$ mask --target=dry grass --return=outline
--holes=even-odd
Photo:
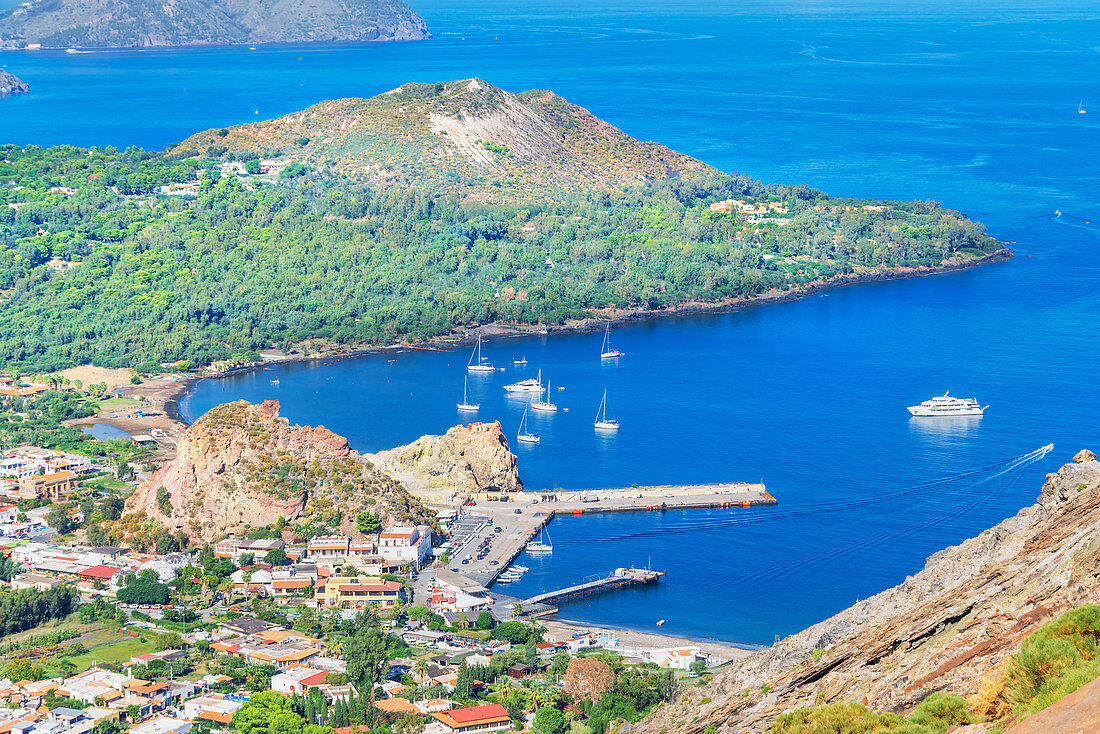
[[[115,369],[85,365],[64,370],[59,373],[71,381],[79,380],[85,385],[100,383],[106,383],[108,390],[112,392],[119,387],[130,387],[133,371],[128,369]]]

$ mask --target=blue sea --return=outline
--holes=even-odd
[[[31,94],[0,100],[0,142],[161,147],[201,129],[285,114],[326,98],[372,95],[412,80],[429,82],[476,76],[511,90],[550,88],[642,139],[658,141],[724,169],[771,181],[803,183],[840,195],[939,200],[980,220],[1019,254],[1010,262],[939,276],[830,290],[798,302],[753,307],[733,314],[656,320],[614,330],[611,339],[627,355],[614,363],[598,360],[601,334],[488,342],[484,353],[506,372],[470,379],[471,400],[514,436],[524,404],[504,396],[501,385],[543,369],[561,412],[529,419],[542,444],[515,447],[527,489],[763,480],[781,503],[776,508],[625,514],[556,519],[550,526],[554,555],[520,561],[533,570],[507,591],[524,597],[624,565],[650,565],[670,572],[659,586],[593,596],[562,607],[563,618],[626,627],[686,635],[762,645],[802,628],[918,572],[928,554],[973,535],[1034,501],[1044,477],[1081,448],[1100,446],[1096,369],[1100,346],[1100,55],[1096,50],[1100,12],[1086,4],[914,2],[903,7],[815,2],[535,2],[415,1],[436,37],[430,42],[357,46],[233,48],[88,53],[2,52],[0,64],[32,84]],[[410,352],[326,363],[298,364],[200,385],[182,407],[190,419],[226,399],[278,399],[292,422],[327,425],[365,452],[395,446],[455,425],[467,353]],[[904,407],[947,390],[992,406],[978,421],[932,422],[910,419]],[[610,412],[624,427],[613,437],[596,436],[591,424],[605,388]],[[1052,441],[1057,448],[1043,460],[1005,471],[1002,463]]]

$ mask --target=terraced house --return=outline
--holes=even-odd
[[[379,609],[390,609],[396,606],[401,597],[402,587],[401,583],[368,576],[356,576],[354,577],[331,577],[319,581],[316,587],[315,596],[318,608],[348,608],[365,609],[376,602]]]

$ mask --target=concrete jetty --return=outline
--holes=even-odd
[[[491,585],[553,517],[561,515],[578,516],[592,513],[637,511],[667,511],[712,508],[742,509],[775,505],[779,502],[768,492],[763,484],[735,483],[675,485],[548,492],[476,495],[472,500],[475,504],[463,507],[467,519],[484,519],[479,527],[467,537],[461,545],[451,549],[449,568],[486,587]],[[483,558],[477,559],[480,542],[491,535],[495,537]]]
[[[588,581],[561,589],[540,594],[529,598],[523,601],[524,606],[539,604],[553,604],[564,600],[626,586],[654,583],[667,574],[662,571],[654,571],[649,569],[619,568],[604,577]]]

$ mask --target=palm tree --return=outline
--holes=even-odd
[[[414,667],[415,672],[423,679],[427,675],[429,668],[428,662],[422,658],[416,661]]]

